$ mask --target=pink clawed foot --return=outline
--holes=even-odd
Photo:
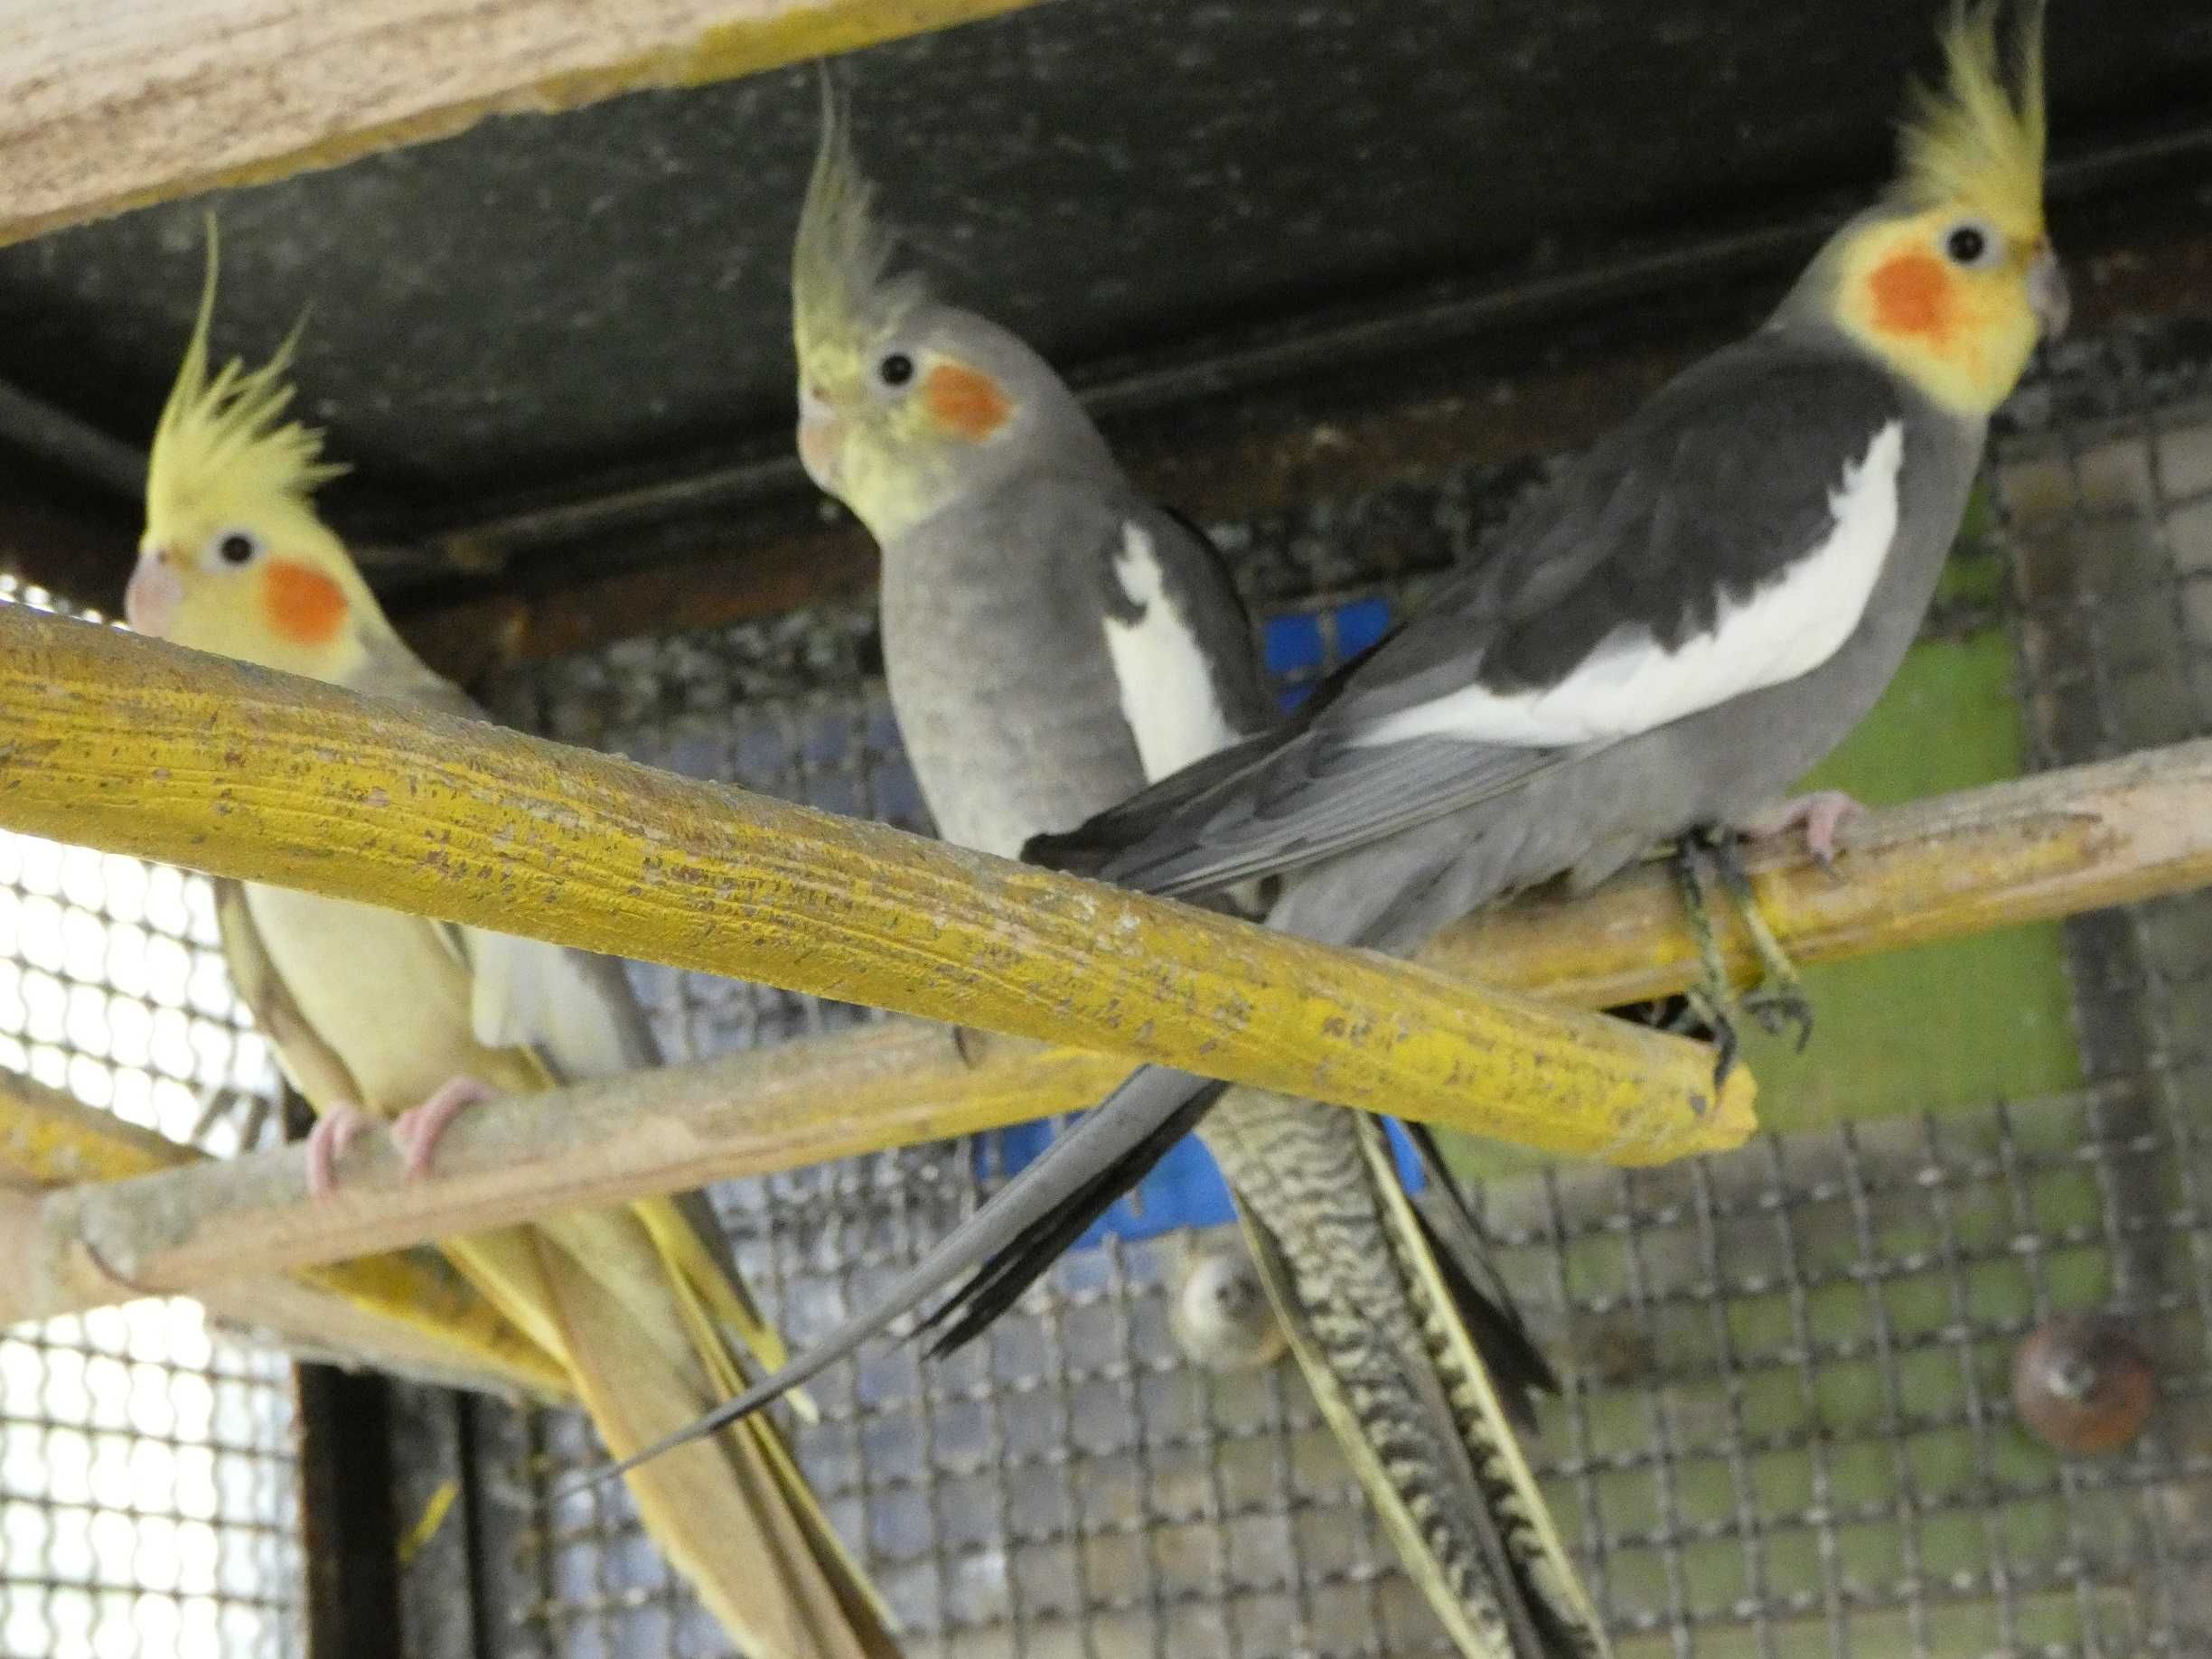
[[[318,1201],[329,1199],[336,1190],[334,1161],[360,1135],[373,1125],[373,1120],[357,1106],[341,1101],[318,1117],[306,1139],[308,1165],[307,1182],[311,1198]]]
[[[1867,810],[1850,794],[1838,791],[1822,791],[1793,798],[1768,813],[1742,827],[1742,832],[1749,839],[1769,839],[1801,828],[1806,848],[1824,869],[1833,872],[1837,852],[1836,837],[1841,825]]]
[[[392,1125],[392,1134],[406,1154],[406,1174],[409,1179],[427,1175],[437,1143],[455,1118],[472,1106],[497,1097],[494,1092],[474,1077],[455,1076],[417,1106],[400,1115]]]

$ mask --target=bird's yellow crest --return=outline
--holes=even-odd
[[[220,262],[216,230],[209,220],[204,286],[192,335],[157,426],[150,452],[147,492],[149,522],[172,523],[235,504],[287,503],[305,509],[314,488],[347,469],[322,459],[322,433],[285,417],[295,393],[286,379],[300,333],[296,326],[267,362],[250,371],[235,357],[211,376],[208,347]]]
[[[825,72],[822,83],[822,133],[793,247],[792,269],[794,338],[802,362],[822,349],[858,352],[867,337],[889,330],[927,295],[920,275],[888,276],[896,238],[874,216],[874,188],[860,168],[852,143],[848,114],[832,81]]]
[[[1964,203],[1990,217],[2014,236],[2026,240],[2042,233],[2047,118],[2043,75],[2043,0],[2021,0],[2014,6],[2013,60],[2009,76],[1999,26],[2005,0],[1960,1],[1941,39],[1948,73],[1943,88],[1917,87],[1901,133],[1901,195],[1913,205],[1928,209]]]

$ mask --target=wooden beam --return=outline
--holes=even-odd
[[[363,1141],[349,1156],[334,1198],[308,1200],[297,1148],[117,1186],[88,1186],[52,1195],[28,1218],[11,1258],[25,1267],[0,1283],[0,1323],[106,1298],[109,1282],[79,1270],[86,1258],[124,1266],[133,1281],[182,1289],[217,1281],[247,1253],[264,1265],[294,1267],[512,1221],[552,1208],[611,1202],[990,1128],[1089,1103],[1122,1073],[1122,1063],[1109,1056],[999,1041],[962,1052],[942,1028],[900,1023],[562,1092],[491,1103],[462,1118],[441,1147],[436,1177],[410,1183],[388,1143]],[[1910,946],[2212,884],[2212,739],[1879,812],[1849,827],[1837,875],[1778,843],[1749,860],[1764,909],[1787,948],[1806,963]],[[1668,993],[1691,982],[1697,962],[1665,870],[1650,866],[1578,899],[1541,895],[1448,929],[1422,960],[1589,1007]],[[1733,970],[1748,979],[1757,961],[1739,925],[1721,939]]]
[[[783,614],[807,605],[872,595],[878,572],[875,545],[857,524],[848,522],[759,539],[748,521],[745,549],[609,571],[542,592],[501,591],[412,612],[399,608],[397,621],[409,645],[441,673],[468,686],[495,670],[587,650],[613,640],[662,633],[671,617],[680,617],[685,630],[705,630]]]
[[[1364,952],[1336,951],[1180,904],[1154,900],[523,735],[11,606],[0,613],[0,827],[595,950],[1170,1065],[1370,1110],[1386,1109],[1570,1155],[1649,1160],[1739,1141],[1751,1129],[1748,1077],[1716,1093],[1709,1048],[1520,998],[1479,995],[1429,972]]]
[[[290,1350],[351,1365],[366,1364],[446,1386],[560,1398],[569,1390],[566,1374],[440,1261],[410,1252],[314,1268],[293,1280],[264,1272],[211,1289],[208,1305],[220,1319],[272,1333]],[[0,1195],[14,1205],[18,1225],[27,1212],[29,1192],[108,1182],[210,1163],[202,1155],[19,1074],[0,1073]]]
[[[492,114],[569,108],[629,90],[714,81],[1011,11],[1034,0],[643,0],[580,6],[567,0],[356,0],[342,5],[285,0],[14,0],[0,10],[0,151],[8,156],[6,201],[0,207],[0,242],[224,185],[258,183],[457,132]]]
[[[1315,388],[1300,387],[1298,406],[1257,399],[1224,423],[1216,409],[1156,413],[1145,424],[1111,423],[1108,429],[1139,490],[1206,520],[1233,520],[1287,509],[1298,502],[1437,478],[1456,464],[1562,452],[1583,446],[1700,352],[1678,338],[1657,349],[1625,353],[1600,367],[1473,377],[1446,393],[1395,391],[1315,401]],[[744,530],[708,552],[596,569],[585,554],[613,532],[569,541],[560,556],[530,545],[526,514],[463,529],[434,542],[452,557],[491,548],[516,585],[493,593],[399,595],[391,608],[409,644],[442,672],[466,685],[496,670],[563,656],[663,631],[670,615],[681,615],[685,628],[712,628],[874,593],[878,551],[863,528],[847,516],[825,523],[802,495],[787,495],[740,509],[716,507]],[[1417,561],[1431,550],[1407,549]]]
[[[394,1635],[399,1621],[398,1523],[394,1510],[389,1382],[381,1376],[354,1374],[331,1366],[312,1364],[296,1368],[294,1380],[298,1480],[295,1500],[305,1570],[306,1651],[311,1659],[385,1659],[395,1652]]]

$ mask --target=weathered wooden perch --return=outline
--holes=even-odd
[[[1014,10],[1035,0],[628,0],[623,5],[576,5],[565,0],[358,0],[338,6],[295,0],[44,0],[8,6],[0,20],[0,150],[8,155],[8,192],[0,211],[0,243],[219,185],[261,182],[460,131],[492,113],[565,109],[630,90],[718,80]]]
[[[407,1185],[388,1146],[365,1142],[347,1162],[339,1196],[310,1205],[298,1152],[272,1153],[114,1186],[87,1186],[47,1196],[15,1257],[31,1267],[0,1285],[0,1322],[112,1296],[112,1286],[84,1270],[92,1258],[143,1284],[175,1289],[220,1280],[245,1251],[265,1267],[295,1266],[397,1246],[569,1204],[608,1201],[989,1128],[1087,1103],[1120,1074],[1124,1062],[1109,1056],[998,1042],[964,1059],[942,1029],[903,1023],[525,1101],[494,1102],[464,1118],[441,1146],[436,1178]],[[1832,876],[1779,843],[1750,860],[1766,909],[1802,962],[1882,951],[2212,884],[2212,740],[1882,811],[1848,827],[1840,876]],[[1695,958],[1664,870],[1654,865],[1577,900],[1539,897],[1450,929],[1430,950],[1429,961],[1594,1007],[1680,989],[1692,978]],[[1734,966],[1748,974],[1755,959],[1739,932],[1723,940]]]
[[[269,1332],[292,1351],[349,1365],[368,1365],[450,1386],[565,1398],[569,1389],[566,1374],[441,1261],[425,1252],[406,1252],[314,1268],[293,1279],[269,1274],[208,1288],[204,1300],[219,1317]],[[0,1073],[0,1238],[36,1221],[38,1191],[100,1183],[210,1162],[202,1155],[18,1074]],[[117,1283],[105,1300],[132,1295],[132,1288]],[[17,1260],[13,1251],[0,1251],[0,1260]]]
[[[1793,839],[1748,849],[1745,861],[1765,916],[1800,966],[1887,951],[2212,886],[2212,739],[2200,739],[1876,811],[1845,825],[1834,874],[1809,861]],[[1669,994],[1691,983],[1697,962],[1670,870],[1655,860],[1575,901],[1536,897],[1475,917],[1439,936],[1420,960],[1442,970],[1505,984],[1573,1006],[1605,1007]],[[1756,979],[1758,962],[1748,933],[1729,906],[1714,909],[1724,955],[1741,983]]]
[[[1391,1110],[1564,1153],[1643,1162],[1741,1140],[1751,1126],[1748,1078],[1714,1095],[1710,1049],[1360,952],[1332,951],[1241,923],[466,720],[373,698],[18,607],[0,607],[0,826],[622,955],[1194,1070],[1354,1106]]]

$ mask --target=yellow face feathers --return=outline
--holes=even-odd
[[[1845,227],[1815,265],[1812,285],[1837,324],[1939,406],[1968,417],[1984,417],[2012,393],[2040,337],[2063,328],[2067,308],[2066,285],[2044,227],[2042,175],[2046,135],[2039,0],[2026,0],[2016,9],[2010,77],[1998,28],[2001,0],[1982,0],[1955,13],[1942,39],[1949,72],[1943,90],[1918,89],[1902,136],[1903,172],[1887,203]]]
[[[1942,38],[1948,76],[1941,90],[1919,87],[1901,134],[1901,196],[1921,209],[1964,206],[1986,215],[2016,239],[2031,240],[2043,232],[2043,176],[2047,139],[2042,41],[2043,0],[2022,0],[2014,7],[2014,65],[2008,77],[1998,27],[2003,0],[1978,0],[1969,9],[1962,0]]]
[[[316,678],[345,682],[367,661],[367,637],[387,631],[375,601],[342,544],[315,514],[310,497],[315,486],[344,469],[322,460],[321,435],[285,417],[295,393],[285,380],[297,331],[264,366],[249,371],[236,359],[211,374],[208,351],[218,256],[211,223],[206,285],[183,362],[158,423],[150,455],[146,524],[138,563],[127,592],[127,614],[135,629],[179,643]]]
[[[296,328],[267,362],[250,372],[235,358],[210,377],[209,338],[216,287],[218,248],[211,223],[202,299],[183,361],[158,423],[150,455],[147,492],[148,527],[262,511],[277,503],[305,509],[314,488],[346,469],[323,460],[321,433],[284,418],[295,393],[286,379],[299,334]]]
[[[1018,399],[1005,380],[976,355],[983,325],[929,303],[927,286],[917,274],[891,275],[895,237],[873,216],[873,188],[859,168],[844,108],[825,79],[822,133],[792,255],[794,340],[800,372],[800,453],[814,481],[848,505],[879,537],[893,535],[942,504],[978,454],[1004,436],[1013,426]]]

